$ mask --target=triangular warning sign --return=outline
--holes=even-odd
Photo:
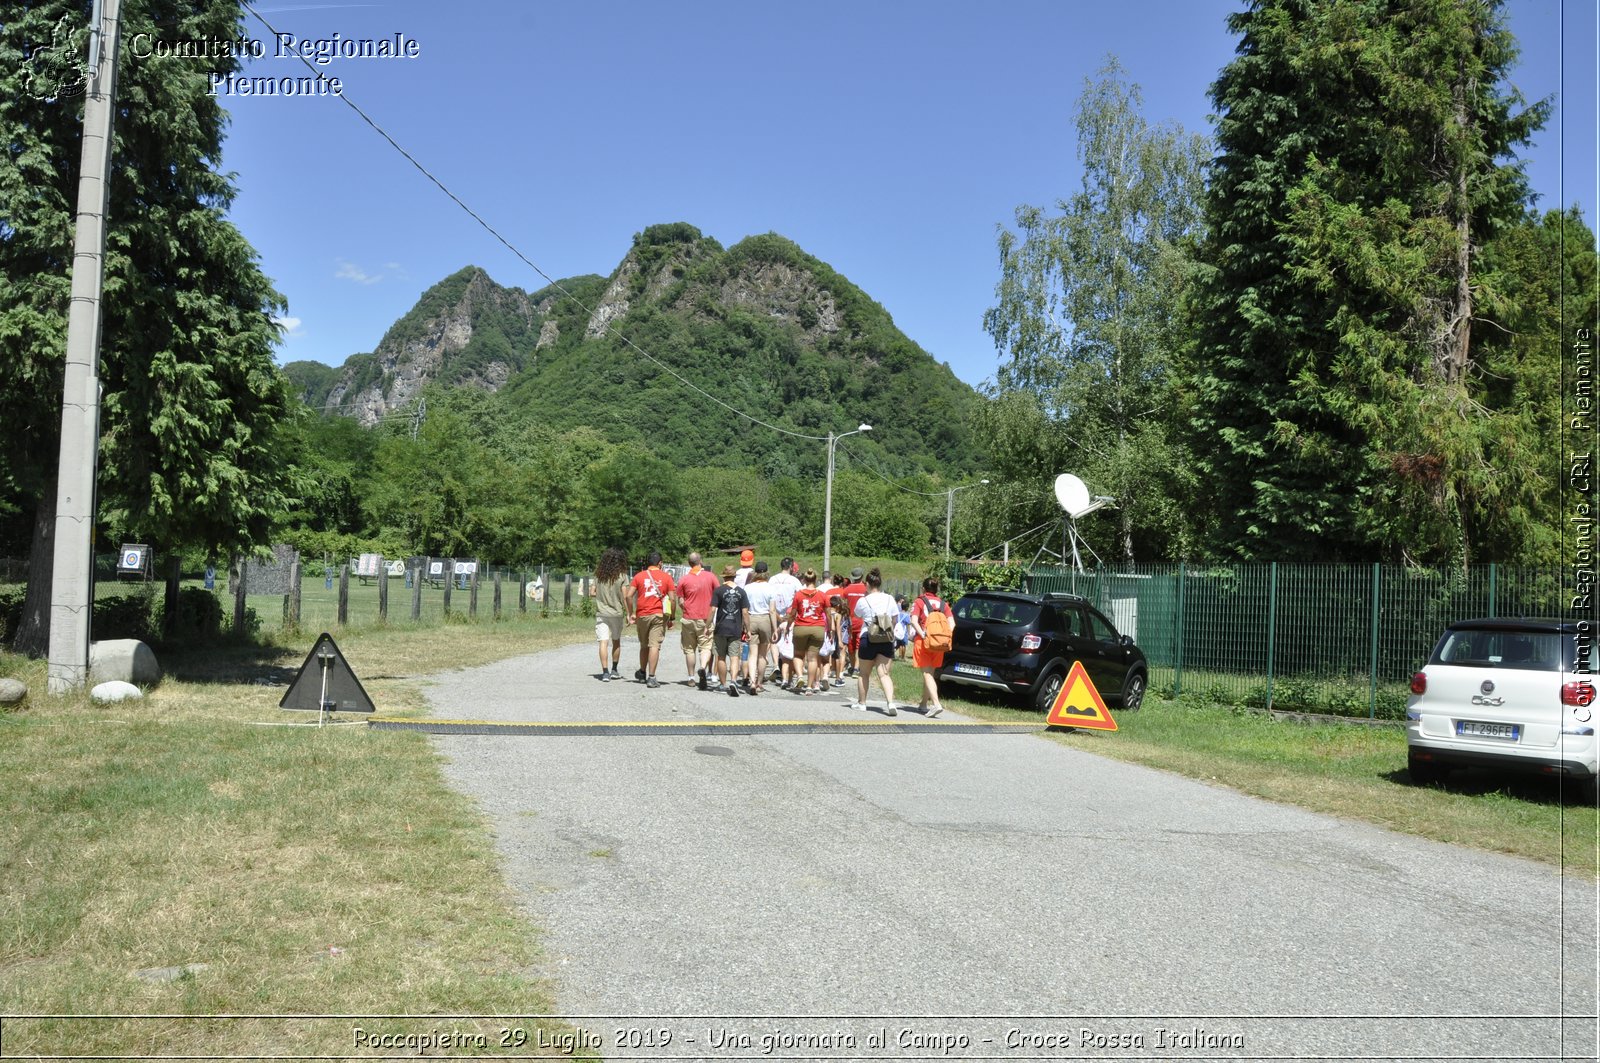
[[[327,632],[321,634],[280,703],[282,709],[337,712],[375,712],[375,705]]]
[[[1046,718],[1047,724],[1083,729],[1118,730],[1117,725],[1101,696],[1090,679],[1080,660],[1074,662],[1056,697]]]

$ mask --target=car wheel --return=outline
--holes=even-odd
[[[1059,668],[1055,668],[1044,677],[1035,696],[1035,707],[1041,712],[1049,712],[1055,699],[1061,688],[1065,678],[1065,673]]]
[[[1133,672],[1127,677],[1121,697],[1121,708],[1130,711],[1137,711],[1141,706],[1146,692],[1147,678],[1143,672]]]
[[[1437,763],[1421,760],[1413,756],[1408,756],[1408,773],[1413,783],[1420,786],[1429,786],[1442,783],[1450,772],[1448,768]]]

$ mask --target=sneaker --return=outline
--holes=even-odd
[[[706,669],[700,668],[697,673],[698,677],[698,689],[705,692],[708,688],[708,679]]]
[[[647,687],[651,689],[655,689],[659,687],[659,684],[655,676],[649,676],[646,682]]]
[[[930,708],[924,709],[924,714],[926,718],[933,718],[938,716],[943,712],[942,705],[935,705]]]
[[[867,704],[857,701],[853,701],[849,703],[849,708],[859,711],[867,711]]]
[[[634,674],[635,681],[644,682],[647,677],[644,669],[640,667]]]
[[[610,671],[604,670],[600,673],[599,677],[602,682],[606,682],[610,681],[612,677]]]
[[[734,684],[727,685],[727,692],[730,697],[738,698],[739,694],[739,690],[738,686]]]
[[[885,711],[885,715],[892,717],[897,715],[897,710],[893,703],[891,702],[886,703]]]
[[[832,680],[832,685],[836,687],[841,687],[845,685],[845,679],[842,677],[837,677]]]
[[[620,674],[617,667],[613,666],[611,670],[610,677],[613,680],[620,680]]]

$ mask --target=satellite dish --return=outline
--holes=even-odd
[[[1091,501],[1087,485],[1078,477],[1069,473],[1063,473],[1056,478],[1054,488],[1055,497],[1062,509],[1071,517],[1075,518],[1088,512],[1091,507]]]

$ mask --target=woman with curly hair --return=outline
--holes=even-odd
[[[595,570],[596,589],[595,594],[596,630],[599,658],[602,668],[600,675],[602,681],[620,679],[618,667],[624,618],[626,611],[624,595],[628,582],[628,556],[621,548],[611,547],[604,551]]]

